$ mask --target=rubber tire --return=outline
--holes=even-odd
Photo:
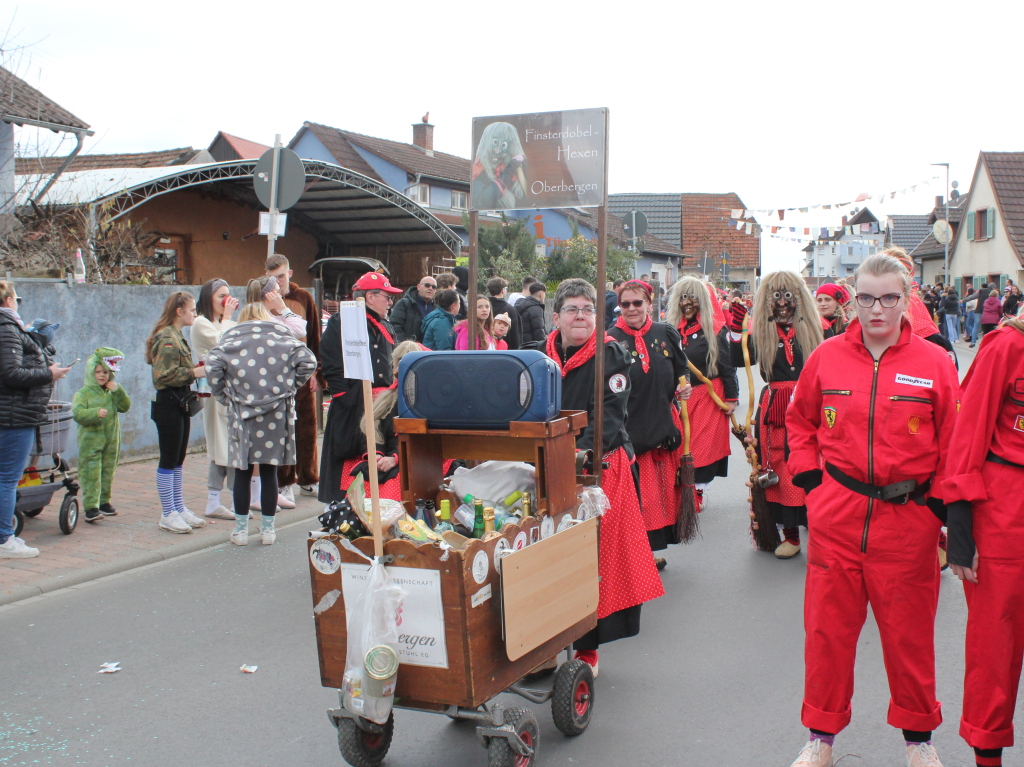
[[[45,507],[41,507],[37,509],[26,510],[22,512],[25,517],[35,517],[39,515],[43,511]]]
[[[15,510],[14,514],[13,523],[15,537],[19,536],[24,526],[25,520],[23,512]]]
[[[339,748],[344,759],[353,767],[377,767],[384,759],[390,747],[394,732],[394,717],[393,712],[384,726],[384,732],[378,735],[368,733],[360,729],[352,719],[342,718],[338,720],[338,736]]]
[[[595,683],[591,666],[582,660],[574,659],[560,666],[554,682],[551,707],[554,723],[558,730],[567,736],[573,737],[582,734],[587,728],[592,717],[595,694]],[[577,708],[577,691],[581,684],[587,685],[589,697],[585,705],[585,712],[581,714]]]
[[[536,763],[537,750],[539,739],[539,726],[535,716],[531,710],[524,708],[511,708],[504,712],[505,722],[512,725],[516,732],[522,738],[524,731],[529,733],[529,744],[534,750],[534,754],[526,760],[520,757],[505,738],[493,736],[489,737],[488,750],[488,767],[534,767]]]
[[[76,496],[70,495],[66,495],[63,500],[60,509],[58,517],[59,526],[62,532],[66,535],[70,535],[74,530],[78,522],[80,509],[79,500]]]

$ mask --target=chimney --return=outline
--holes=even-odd
[[[420,123],[413,124],[413,144],[428,152],[433,152],[433,132],[434,126],[428,123],[429,113],[426,114]]]
[[[944,199],[942,195],[937,195],[935,198],[935,208],[940,208],[944,206]]]

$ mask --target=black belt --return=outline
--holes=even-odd
[[[852,491],[870,498],[902,505],[912,500],[923,506],[924,501],[919,500],[926,494],[930,486],[930,478],[919,484],[916,480],[910,479],[882,486],[862,482],[851,477],[833,465],[826,463],[826,471],[841,485]]]
[[[1007,466],[1024,469],[1024,465],[1012,462],[999,456],[990,450],[986,457],[986,461]]]

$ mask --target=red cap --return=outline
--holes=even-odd
[[[391,286],[390,282],[381,274],[376,272],[368,272],[358,279],[353,286],[353,290],[365,291],[374,290],[382,290],[389,293],[401,294],[402,290]]]

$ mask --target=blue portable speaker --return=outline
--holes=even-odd
[[[430,428],[479,429],[506,429],[511,421],[548,421],[558,417],[561,405],[561,374],[553,360],[537,350],[515,351],[470,351],[410,352],[402,358],[399,369],[398,394],[398,417],[427,419]]]

